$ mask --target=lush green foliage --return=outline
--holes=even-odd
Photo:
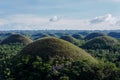
[[[17,43],[28,44],[32,42],[32,40],[22,35],[18,34],[14,34],[10,36],[3,40],[2,40],[0,44],[4,44]]]
[[[74,34],[71,36],[77,39],[82,40],[83,38],[83,36],[79,34]]]
[[[116,39],[111,37],[105,36],[101,37],[98,37],[91,40],[87,42],[85,42],[87,43],[82,46],[85,50],[86,49],[87,52],[93,54],[91,55],[101,60],[108,61],[109,61],[116,64],[119,68],[120,66],[120,42]]]
[[[48,62],[43,62],[41,58],[37,56],[35,59],[34,57],[34,59],[29,56],[22,56],[22,57],[12,60],[10,67],[6,69],[6,75],[8,80],[119,80],[119,77],[120,71],[114,64],[106,62],[107,63],[99,62],[99,64],[91,64],[86,60],[74,61],[74,62],[68,59],[58,60],[57,59],[54,63]]]
[[[120,33],[118,32],[111,32],[107,35],[114,37],[115,38],[120,38]]]
[[[54,38],[47,38],[38,40],[28,45],[27,46],[21,43],[8,44],[4,45],[0,45],[0,80],[120,80],[120,40],[117,40],[113,38],[106,36],[103,37],[95,38],[85,42],[85,40],[77,40],[76,38],[74,43],[73,41],[73,45],[66,41]],[[46,34],[52,36],[57,35],[55,36],[59,37],[66,34],[72,35],[75,34],[82,34],[86,35],[90,32],[84,32],[70,31],[64,32],[66,31],[51,31],[53,32],[37,31],[30,32],[28,31],[24,31],[22,32],[18,32],[20,33],[28,36],[32,38],[32,39],[39,38],[40,34],[38,33]],[[0,39],[2,40],[12,34],[9,31],[8,33],[0,34]],[[74,45],[76,45],[82,48],[79,48]],[[86,51],[82,50],[85,49]],[[91,54],[92,56],[88,55]],[[32,35],[35,34],[37,35]]]
[[[93,55],[91,56],[93,56],[101,60],[108,61],[109,61],[116,64],[119,68],[120,66],[120,45],[116,45],[116,46],[109,47],[105,49],[100,48],[102,49],[98,48],[100,49],[93,48],[91,49],[87,49],[85,50]]]
[[[85,38],[87,40],[88,40],[92,39],[96,37],[105,36],[105,34],[103,33],[92,33],[88,34]]]
[[[50,38],[44,38],[36,41],[32,43],[27,46],[21,51],[21,55],[30,55],[34,56],[38,55],[41,57],[42,57],[43,60],[47,60],[51,58],[55,58],[59,57],[63,58],[66,57],[64,58],[69,58],[73,60],[83,59],[84,58],[89,59],[89,61],[93,62],[96,60],[92,58],[94,57],[92,57],[87,53],[83,50],[76,46],[64,40],[56,38],[52,38],[48,37]]]
[[[76,39],[69,35],[64,35],[60,37],[60,38],[69,42],[74,43]]]
[[[77,40],[75,37],[74,39],[75,35],[74,36],[73,38],[71,35],[64,35],[59,38],[67,41],[77,46],[81,46],[85,41],[81,39],[83,38],[80,39],[79,40],[77,35]],[[79,38],[80,38],[80,37],[79,36]]]
[[[7,78],[10,74],[10,72],[8,71],[10,71],[9,67],[11,58],[12,58],[22,50],[22,48],[26,45],[17,43],[16,44],[2,45],[0,45],[0,80],[7,80]]]
[[[97,37],[90,40],[85,44],[83,46],[84,48],[89,49],[105,49],[112,48],[114,46],[119,44],[118,40],[114,38],[107,36],[100,36],[102,37]]]

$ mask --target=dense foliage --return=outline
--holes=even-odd
[[[71,36],[77,39],[82,40],[83,38],[83,36],[79,34],[74,34]]]
[[[40,42],[44,45],[40,45],[40,43],[33,44],[37,46],[26,45],[21,43],[16,43],[0,45],[0,80],[120,80],[120,40],[116,40],[115,38],[109,37],[107,35],[107,39],[106,41],[106,37],[103,36],[103,37],[91,39],[92,40],[87,41],[79,39],[75,39],[75,42],[73,42],[73,44],[67,44],[69,42],[62,42],[58,40],[58,43],[54,43],[50,40],[45,42],[44,41]],[[18,33],[23,34],[28,36],[32,39],[36,39],[40,37],[42,35],[45,34],[56,37],[60,37],[66,34],[73,35],[77,35],[76,37],[81,34],[85,36],[89,33],[91,33],[90,31],[86,32],[86,31],[81,32],[75,31],[47,31],[49,32],[41,31],[33,31],[29,32],[25,31],[21,32],[18,31]],[[39,54],[42,53],[44,57],[46,57],[45,53],[51,53],[57,51],[57,53],[65,51],[66,49],[67,51],[63,53],[66,57],[62,57],[58,55],[56,58],[52,57],[53,55],[48,54],[46,55],[50,57],[49,58],[46,62]],[[82,49],[80,51],[75,49],[78,49],[78,47],[74,47],[74,43],[76,45],[85,50],[81,53],[83,59],[76,59],[78,55],[77,53],[81,52]],[[0,40],[3,40],[11,35],[10,31],[7,33],[1,33],[0,36]],[[86,53],[92,55],[94,58],[92,58],[91,62],[90,59],[84,58]],[[20,53],[25,50],[26,48],[29,52],[24,54],[31,54],[33,55],[25,55]],[[34,51],[33,50],[37,48],[39,48],[38,52]],[[71,59],[71,58],[75,57],[76,60]],[[97,60],[94,63],[93,59]],[[68,56],[68,50],[70,53]],[[72,57],[67,57],[72,55]],[[117,35],[118,38],[120,35]],[[40,32],[41,35],[39,35]],[[38,55],[34,55],[34,54],[36,54]],[[113,35],[116,37],[114,34]]]
[[[49,62],[43,62],[41,58],[40,57],[36,57],[36,59],[32,59],[32,58],[28,56],[23,56],[25,57],[20,58],[14,62],[13,63],[15,64],[12,64],[10,69],[10,73],[8,77],[8,79],[23,80],[118,80],[120,76],[119,77],[120,71],[115,65],[111,63],[107,63],[91,64],[86,61],[81,61],[83,60],[72,62],[71,60],[67,59],[61,60],[57,60],[53,63]]]
[[[99,33],[95,32],[97,33],[91,33],[86,36],[85,39],[88,40],[92,39],[96,37],[105,36],[105,34],[103,33]]]
[[[8,79],[7,78],[9,75],[9,69],[10,61],[14,56],[20,52],[25,45],[24,44],[16,43],[14,44],[4,45],[0,45],[0,80],[6,80]],[[6,79],[5,79],[5,78],[6,78]]]
[[[86,48],[86,51],[92,54],[92,56],[93,56],[101,60],[108,61],[109,61],[116,64],[119,68],[120,66],[120,42],[116,39],[111,37],[105,36],[101,36],[103,37],[98,37],[91,40],[87,42],[85,42],[87,43],[82,46],[85,50]]]
[[[119,45],[119,43],[117,39],[107,36],[100,36],[102,37],[97,37],[90,40],[86,42],[83,46],[84,48],[89,49],[108,49],[116,45]]]
[[[59,38],[65,40],[76,45],[77,46],[82,46],[80,45],[84,44],[84,40],[81,39],[83,38],[80,39],[79,40],[77,35],[77,39],[73,37],[75,37],[76,36],[72,37],[71,35],[63,35]],[[79,36],[79,38],[80,38],[80,37]]]
[[[4,44],[17,43],[28,44],[32,42],[32,40],[22,35],[18,34],[13,34],[11,35],[5,39],[0,42],[0,44]]]
[[[49,38],[43,38],[39,40],[35,41],[32,43],[26,46],[21,52],[19,56],[21,55],[25,55],[25,56],[29,55],[33,57],[38,56],[40,56],[43,60],[47,61],[52,58],[52,59],[60,57],[60,59],[64,58],[68,58],[73,60],[88,59],[89,59],[90,62],[96,62],[96,60],[90,55],[85,51],[82,49],[72,44],[67,41],[61,39],[48,37]]]
[[[118,32],[111,32],[107,35],[114,37],[115,38],[120,38],[120,33]]]

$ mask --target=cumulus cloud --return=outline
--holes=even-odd
[[[119,19],[116,23],[117,26],[120,26],[120,21]],[[119,16],[119,18],[120,18],[120,17]]]
[[[56,22],[60,20],[61,19],[57,16],[55,16],[51,18],[48,20],[51,22]]]
[[[114,16],[116,17],[112,16],[112,14],[105,14],[107,15],[97,17],[93,19],[90,20],[91,29],[92,28],[102,30],[109,30],[116,29],[120,29],[120,23],[119,25],[120,20],[120,17],[116,16],[118,17]]]
[[[116,29],[120,29],[120,17],[115,17],[110,14],[109,14],[102,16],[97,17],[92,19],[74,19],[62,18],[62,21],[60,17],[54,16],[54,17],[50,19],[46,17],[47,18],[43,17],[45,18],[42,17],[33,15],[17,14],[18,15],[14,15],[3,17],[5,18],[0,18],[0,30],[46,30],[46,29],[50,30],[52,29],[57,30],[55,29],[60,30],[65,30],[65,29],[69,30],[73,29],[71,30],[101,30]]]
[[[15,15],[5,16],[5,17],[0,19],[0,30],[28,30],[37,29],[41,29],[39,27],[47,23],[48,23],[47,18],[43,18],[38,16],[32,15],[21,14],[17,14]]]
[[[92,24],[97,24],[105,22],[105,23],[114,24],[117,22],[117,19],[110,14],[106,14],[108,15],[100,16],[95,18],[90,21]]]

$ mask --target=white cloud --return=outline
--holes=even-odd
[[[117,19],[110,14],[106,14],[108,15],[100,16],[95,18],[90,21],[92,24],[97,24],[105,22],[105,23],[114,24],[117,22]]]
[[[57,16],[55,16],[49,19],[50,22],[55,22],[60,20],[61,19]]]
[[[0,30],[34,30],[45,29],[43,30],[48,29],[57,29],[57,30],[61,29],[62,30],[66,29],[70,30],[68,29],[81,30],[99,30],[97,29],[101,30],[116,29],[120,29],[120,23],[119,25],[120,19],[120,17],[114,17],[110,14],[109,14],[102,16],[97,17],[92,19],[68,19],[64,17],[62,17],[62,19],[58,16],[54,16],[51,20],[48,18],[47,17],[45,18],[39,16],[31,15],[27,15],[21,14],[23,15],[19,14],[21,15],[17,14],[19,15],[15,15],[7,16],[5,17],[0,19]]]
[[[115,29],[120,29],[120,23],[119,25],[120,19],[120,17],[115,17],[111,15],[113,14],[105,14],[107,15],[97,17],[93,19],[90,20],[90,23],[92,27],[91,28],[102,30],[106,30],[104,29],[108,30]]]

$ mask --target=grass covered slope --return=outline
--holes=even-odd
[[[67,41],[73,43],[77,40],[70,35],[64,35],[59,38]]]
[[[83,47],[89,49],[97,49],[97,48],[101,49],[105,49],[110,48],[115,45],[119,44],[118,40],[114,38],[107,36],[100,36],[102,37],[97,37],[88,41]]]
[[[92,39],[96,37],[105,36],[105,34],[104,33],[100,33],[96,32],[97,33],[91,33],[86,36],[85,39],[88,40]]]
[[[78,47],[68,42],[61,39],[55,38],[43,38],[41,39],[36,41],[28,45],[22,50],[20,55],[28,55],[34,57],[38,56],[42,58],[44,60],[48,60],[52,58],[62,58],[60,59],[65,58],[75,60],[84,59],[86,60],[87,59],[92,62],[96,62],[96,59],[95,59],[90,55],[86,52]]]
[[[12,35],[8,37],[2,41],[1,42],[0,44],[6,44],[15,43],[19,43],[28,44],[32,42],[32,40],[22,35],[18,34],[12,34]]]
[[[72,37],[74,37],[76,39],[83,39],[83,36],[80,34],[73,34]]]

